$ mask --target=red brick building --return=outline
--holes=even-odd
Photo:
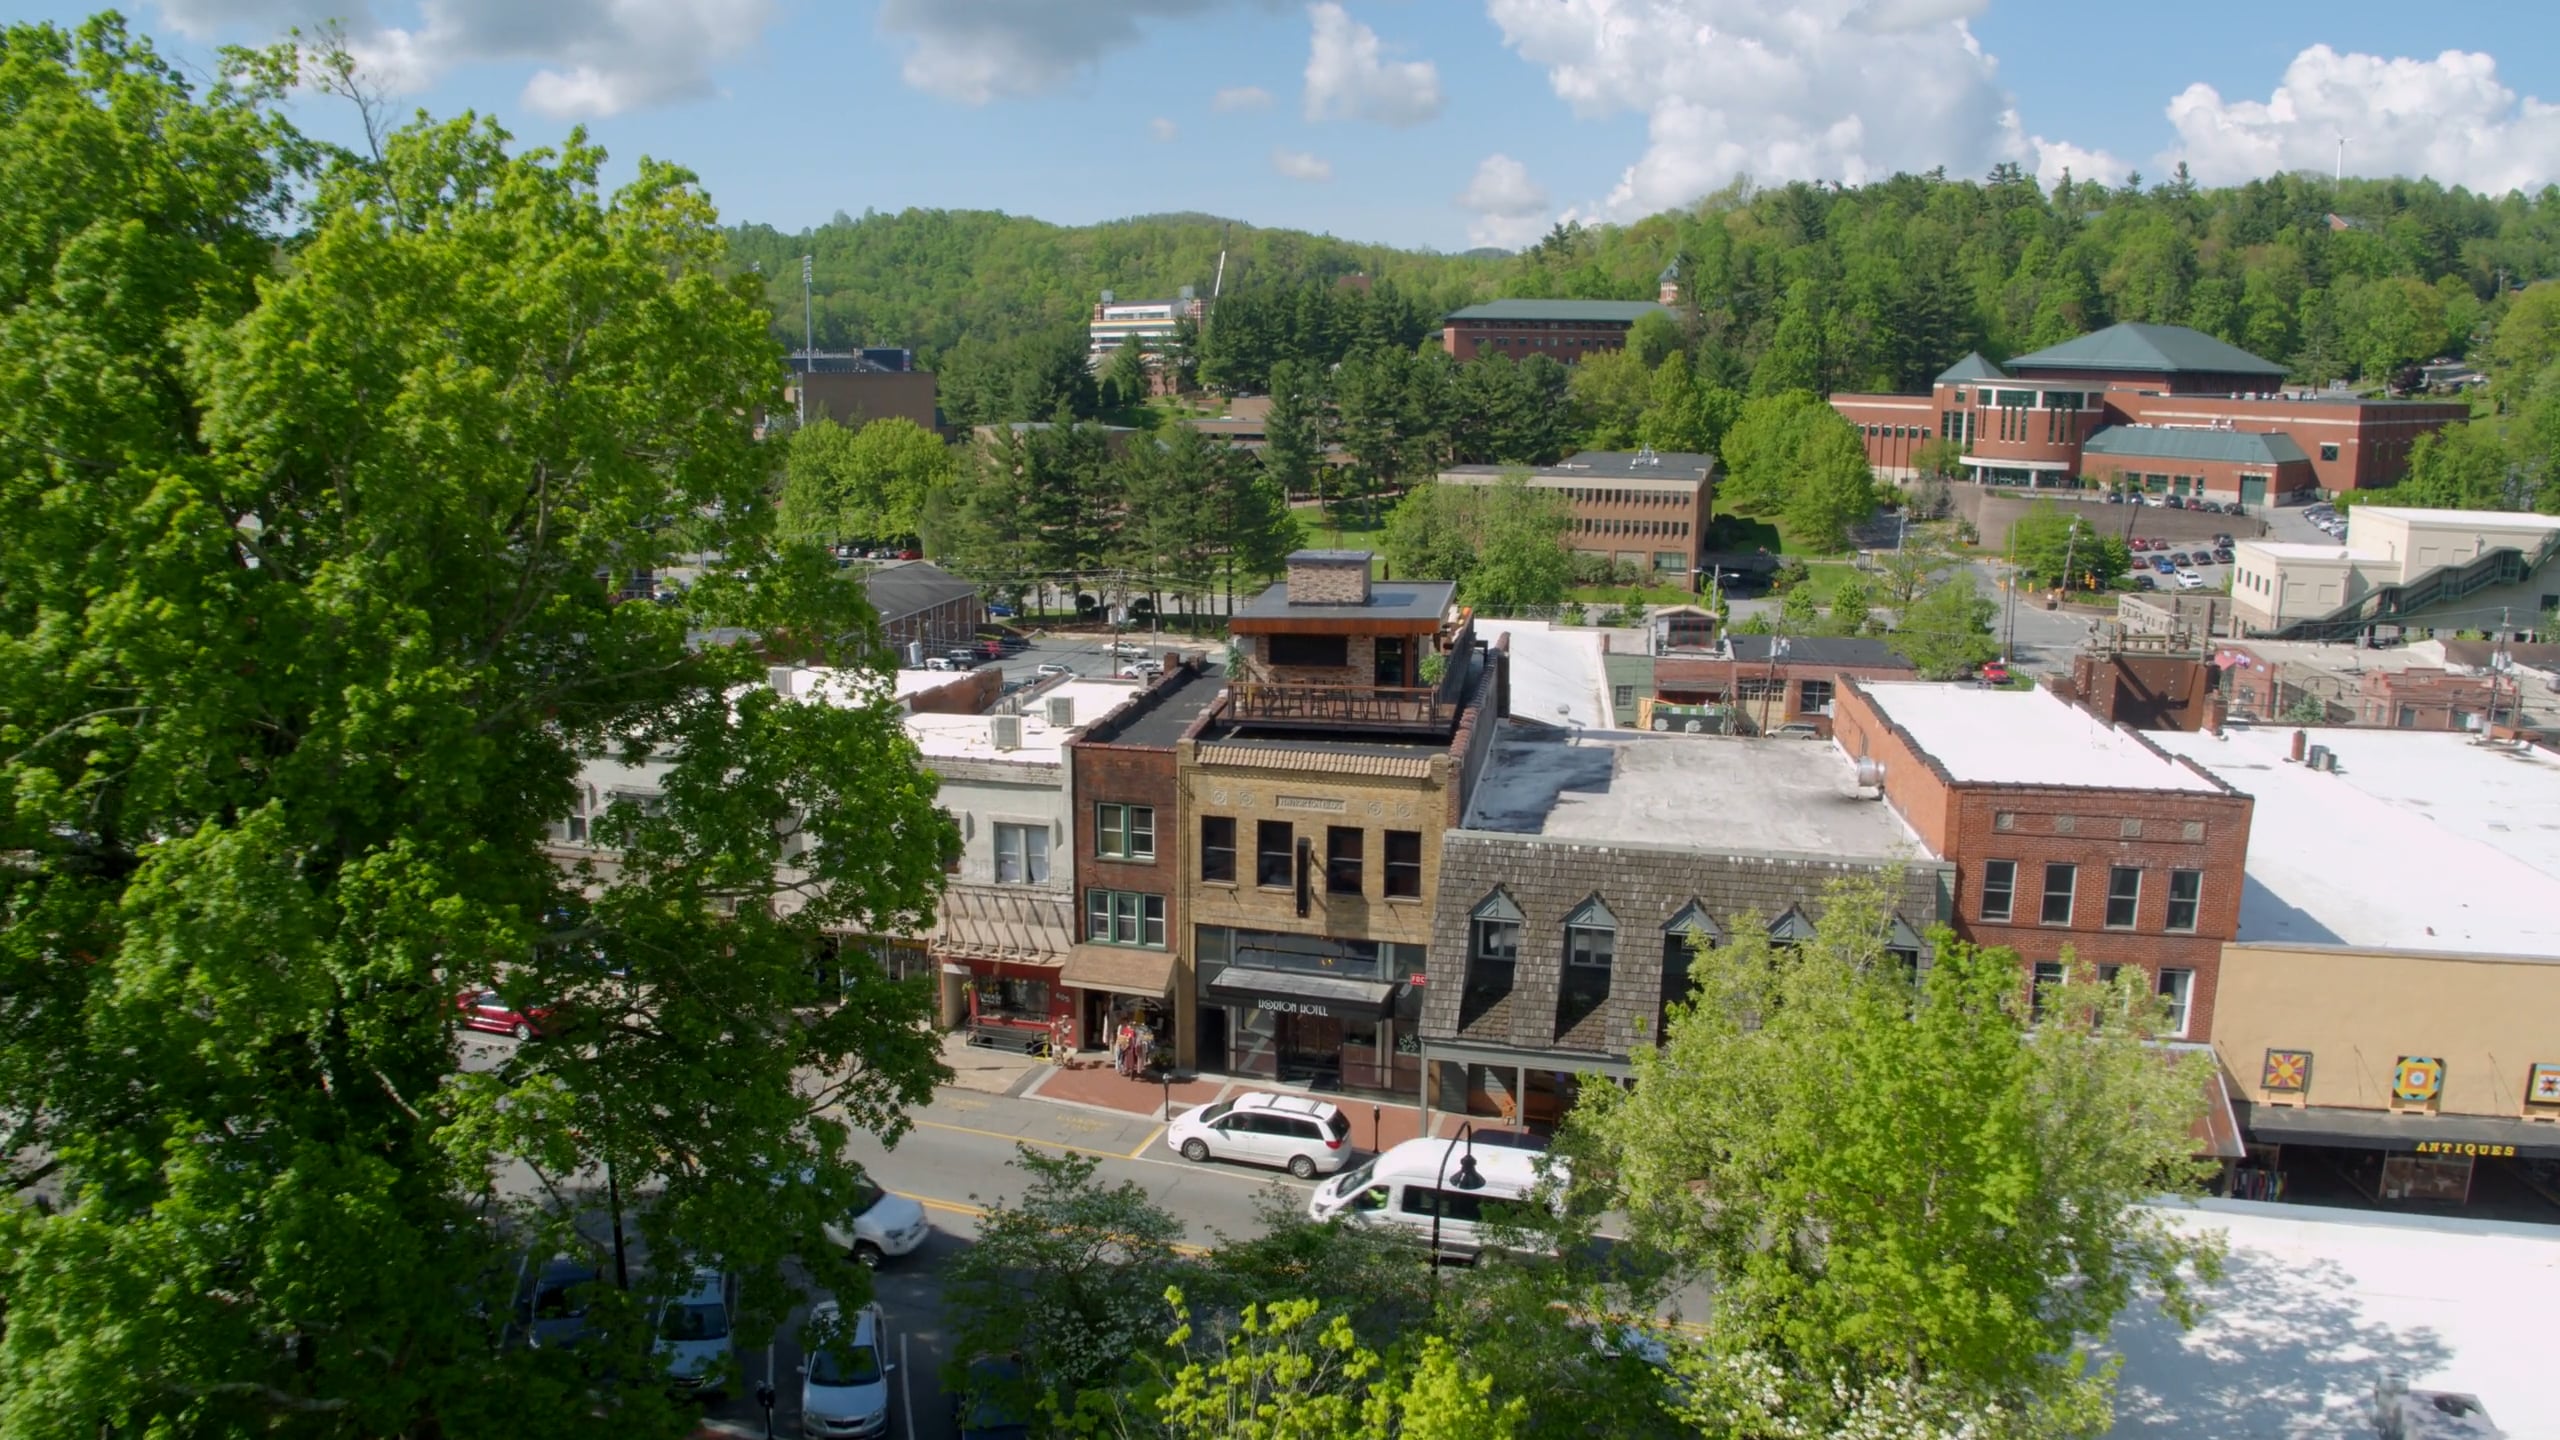
[[[2402,478],[2416,439],[2469,416],[2461,402],[2383,400],[2284,387],[2284,367],[2186,327],[2125,323],[2013,359],[2004,367],[1970,354],[1937,377],[1927,395],[1832,395],[1833,408],[1861,430],[1872,466],[1893,479],[1912,476],[1916,447],[1934,438],[1961,442],[1963,476],[1985,484],[2064,488],[2103,479],[2109,471],[2139,476],[2144,488],[2170,494],[2184,477],[2189,493],[2258,505],[2309,489],[2334,492],[2385,487]],[[2202,452],[2188,456],[2160,434],[2099,439],[2120,428],[2282,437],[2291,447],[2196,441]],[[2138,458],[2190,462],[2185,466],[2124,464],[2143,446],[2172,449]]]
[[[1595,351],[1621,349],[1634,322],[1647,313],[1667,312],[1667,307],[1657,301],[1615,301],[1512,299],[1466,307],[1445,316],[1441,342],[1449,356],[1462,361],[1488,354],[1506,354],[1519,361],[1540,354],[1568,363]]]
[[[2201,768],[2048,693],[1852,681],[1842,683],[1833,714],[1834,735],[1851,757],[1880,763],[1884,796],[1935,856],[1957,867],[1952,927],[1966,941],[2013,948],[2038,984],[2059,976],[2065,949],[2102,969],[2135,965],[2171,1003],[2180,1038],[2209,1039],[2222,948],[2237,932],[2253,801]]]
[[[1065,746],[1076,805],[1071,838],[1078,925],[1077,938],[1060,971],[1059,982],[1070,993],[1077,1048],[1102,1050],[1121,1021],[1143,1021],[1168,1049],[1175,1039],[1174,990],[1187,932],[1180,909],[1181,884],[1176,742],[1196,731],[1221,691],[1217,678],[1186,662],[1170,669],[1160,681],[1089,726]]]

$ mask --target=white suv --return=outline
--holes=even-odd
[[[1200,1163],[1214,1158],[1285,1167],[1301,1180],[1339,1171],[1349,1158],[1351,1122],[1332,1104],[1303,1097],[1254,1092],[1189,1111],[1167,1129],[1166,1144],[1189,1160]]]

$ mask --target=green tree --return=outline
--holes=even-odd
[[[1019,606],[1039,583],[1041,568],[1028,490],[1030,470],[1026,432],[1001,427],[994,435],[969,446],[957,480],[930,497],[922,526],[927,553],[954,572]]]
[[[931,493],[952,481],[956,466],[949,446],[936,435],[899,416],[874,420],[850,430],[822,417],[789,435],[777,524],[786,537],[824,542],[846,539],[895,539],[917,534]]]
[[[1752,392],[1755,397],[1776,397],[1796,391],[1815,396],[1829,393],[1832,367],[1829,351],[1827,319],[1819,288],[1810,280],[1798,280],[1789,288],[1772,340],[1753,369]]]
[[[1323,465],[1327,426],[1326,403],[1319,380],[1309,367],[1299,362],[1286,362],[1271,369],[1269,407],[1265,422],[1266,443],[1262,458],[1288,497],[1311,496],[1316,493],[1318,468]]]
[[[1103,412],[1125,416],[1143,406],[1151,394],[1153,381],[1144,344],[1132,335],[1113,352],[1098,381],[1097,402]]]
[[[1689,1000],[1673,1009],[1661,1048],[1638,1048],[1633,1087],[1587,1087],[1558,1143],[1592,1202],[1623,1208],[1633,1242],[1660,1250],[1714,1291],[1700,1346],[1706,1355],[1761,1363],[1789,1426],[1742,1424],[1716,1434],[1829,1433],[1879,1392],[1901,1391],[1896,1409],[2022,1416],[2015,1434],[2078,1434],[2104,1426],[2110,1372],[2057,1361],[2107,1329],[2142,1287],[2156,1287],[2172,1316],[2193,1318],[2196,1281],[2213,1276],[2217,1251],[2142,1206],[2160,1192],[2195,1189],[2203,1174],[2189,1131],[2209,1058],[2161,1053],[2166,1011],[2132,967],[2110,985],[2066,953],[2067,980],[2043,989],[2031,1015],[2016,954],[1962,943],[1941,928],[1925,978],[1890,951],[1891,884],[1838,884],[1825,894],[1810,942],[1781,946],[1748,917],[1735,917],[1729,941],[1691,957]],[[1838,1064],[1850,1055],[1873,1086],[1843,1105]],[[1717,1082],[1738,1072],[1761,1078],[1747,1087]]]
[[[1560,494],[1530,487],[1525,469],[1506,470],[1491,487],[1475,487],[1475,563],[1461,584],[1461,594],[1472,604],[1497,611],[1558,605],[1571,584],[1571,556],[1563,541],[1572,523],[1571,503]]]
[[[978,1236],[948,1268],[945,1286],[962,1354],[1019,1353],[1033,1385],[1067,1403],[1079,1392],[1119,1380],[1127,1363],[1171,1328],[1167,1293],[1190,1269],[1176,1249],[1184,1224],[1129,1180],[1106,1186],[1095,1179],[1096,1159],[1080,1154],[1049,1155],[1020,1144],[1010,1164],[1024,1182],[1018,1199],[991,1205],[978,1222]]]
[[[1896,548],[1876,552],[1879,604],[1892,608],[1897,614],[1914,603],[1927,587],[1957,563],[1959,559],[1926,532],[1914,531],[1906,534]]]
[[[1807,413],[1801,448],[1792,462],[1782,514],[1799,541],[1821,552],[1837,552],[1849,548],[1852,529],[1875,514],[1878,490],[1862,441],[1850,424],[1825,404]]]
[[[1928,587],[1899,609],[1888,642],[1916,667],[1923,679],[1958,680],[2001,653],[1999,642],[1991,627],[1999,607],[1989,598],[1981,594],[1970,573],[1961,569]]]
[[[2036,503],[2013,523],[2009,535],[2009,552],[2025,583],[2034,588],[2059,587],[2077,591],[2108,588],[2131,568],[2131,552],[2121,537],[2099,534],[2096,527],[2072,508],[2047,499]]]
[[[1031,543],[1030,558],[1033,567],[1073,586],[1099,573],[1118,552],[1121,528],[1128,518],[1125,467],[1115,463],[1106,434],[1099,426],[1079,422],[1035,426],[1020,434],[1018,444],[1007,451],[1019,469],[1017,490]]]
[[[853,1193],[846,1131],[897,1133],[939,1073],[922,988],[855,972],[841,1006],[823,1008],[807,960],[822,933],[906,934],[930,920],[948,828],[896,719],[880,708],[792,703],[764,687],[766,654],[689,639],[731,625],[798,659],[877,666],[876,622],[817,550],[774,543],[768,493],[780,458],[753,435],[783,373],[753,282],[727,275],[712,209],[684,171],[646,160],[609,196],[589,143],[518,154],[491,123],[416,121],[361,158],[308,143],[280,117],[297,56],[228,52],[201,93],[108,16],[77,32],[13,25],[0,41],[0,168],[15,221],[0,238],[0,633],[0,989],[9,1195],[44,1181],[52,1203],[0,1206],[1,1373],[12,1435],[563,1435],[684,1433],[652,1375],[643,1293],[603,1296],[594,1362],[497,1344],[519,1247],[595,1254],[570,1212],[614,1203],[652,1254],[717,1254],[745,1278],[743,1335],[761,1337],[787,1312],[783,1251]],[[596,817],[608,863],[565,871],[544,846],[586,757],[648,757],[662,801]],[[461,1065],[454,996],[491,985],[519,1004],[556,1006],[559,1037],[481,1069]],[[706,548],[726,557],[677,607],[613,603],[631,577]],[[546,1201],[500,1194],[499,1177],[530,1170]],[[782,869],[785,831],[817,842]]]
[[[1638,441],[1639,424],[1650,402],[1653,379],[1632,350],[1618,349],[1586,355],[1572,367],[1567,388],[1585,447],[1604,450],[1631,449]]]
[[[1506,1440],[1523,1432],[1526,1401],[1494,1399],[1496,1376],[1447,1338],[1434,1333],[1383,1357],[1358,1339],[1345,1317],[1321,1319],[1323,1307],[1315,1300],[1285,1300],[1246,1308],[1235,1331],[1213,1349],[1198,1343],[1178,1289],[1167,1296],[1184,1318],[1171,1341],[1184,1355],[1155,1402],[1162,1428],[1147,1431],[1174,1440]]]
[[[1665,360],[1674,355],[1685,355],[1686,339],[1677,320],[1667,311],[1653,310],[1641,314],[1630,327],[1624,348],[1634,355],[1639,366],[1648,372],[1657,372]]]
[[[1435,483],[1412,488],[1389,513],[1380,535],[1380,552],[1395,576],[1407,579],[1437,579],[1463,584],[1476,565],[1478,540],[1477,527],[1479,505],[1474,486]]]

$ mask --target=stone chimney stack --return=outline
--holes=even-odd
[[[1286,558],[1287,601],[1292,605],[1367,605],[1371,598],[1370,584],[1372,552],[1361,550],[1327,550],[1310,549],[1293,552]]]

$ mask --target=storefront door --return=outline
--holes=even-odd
[[[1276,1017],[1275,1044],[1280,1082],[1320,1089],[1339,1089],[1342,1082],[1342,1022],[1329,1016],[1283,1014]]]

